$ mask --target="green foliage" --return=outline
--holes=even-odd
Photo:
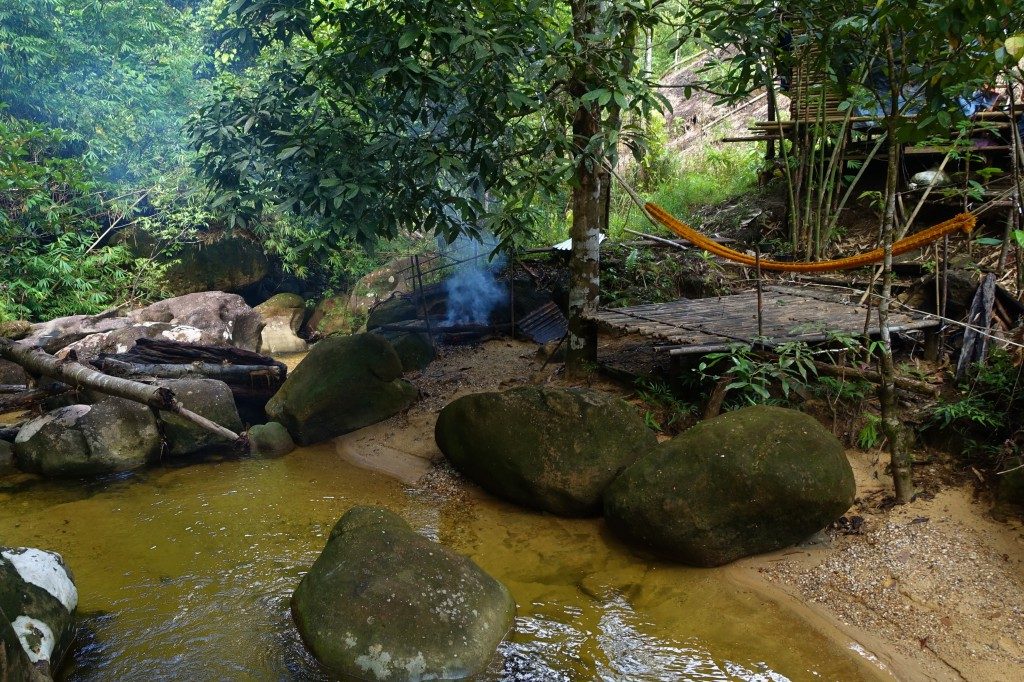
[[[1018,415],[1024,414],[1024,385],[1021,367],[1015,365],[1010,355],[1001,349],[991,351],[987,364],[973,366],[968,376],[959,387],[959,394],[955,400],[943,400],[933,409],[929,426],[957,435],[964,445],[964,454],[969,460],[984,465],[1000,465],[1010,458],[1024,454],[1024,431]]]
[[[757,145],[711,145],[689,150],[682,159],[670,150],[651,145],[654,158],[650,163],[649,177],[639,173],[636,181],[647,184],[650,201],[658,204],[671,213],[684,219],[703,207],[719,205],[728,200],[755,190],[760,157]],[[609,231],[612,238],[620,239],[628,236],[624,228],[675,237],[662,228],[651,225],[636,206],[622,193],[615,197],[609,221]]]
[[[98,246],[97,241],[112,217],[92,177],[91,167],[79,157],[61,157],[60,151],[68,140],[62,133],[0,116],[0,245],[0,273],[4,273],[0,288],[0,319],[24,318],[37,319],[79,313],[96,313],[111,305],[158,294],[160,270],[144,260],[136,260],[124,246]]]
[[[655,431],[673,434],[679,432],[688,418],[696,414],[697,410],[697,405],[679,398],[668,384],[662,380],[648,379],[638,379],[637,384],[637,398],[644,403],[644,420],[648,427]]]
[[[880,428],[881,426],[881,418],[870,413],[865,416],[865,422],[858,434],[857,441],[858,446],[864,450],[869,450],[875,448],[882,442],[883,438]]]
[[[975,0],[971,2],[950,2],[946,0],[891,0],[869,4],[858,0],[803,0],[787,3],[784,14],[773,0],[722,0],[688,4],[686,30],[679,39],[700,38],[713,45],[734,48],[719,63],[711,65],[712,87],[727,100],[740,100],[794,66],[794,54],[813,41],[813,56],[805,57],[811,70],[830,76],[832,86],[848,97],[845,109],[857,102],[873,102],[892,115],[886,117],[905,141],[923,136],[930,130],[950,127],[961,114],[957,98],[985,82],[995,82],[997,73],[1017,60],[1006,52],[1004,41],[1024,29],[1024,18],[1017,3],[1000,0]],[[868,64],[885,83],[894,83],[906,99],[923,102],[916,120],[899,119],[891,109],[887,87],[873,88],[878,78],[861,79],[863,66]],[[792,41],[792,50],[781,49],[785,41]]]
[[[6,0],[0,7],[0,102],[6,103],[8,115],[66,130],[68,143],[75,143],[86,160],[97,163],[94,169],[109,179],[142,182],[170,166],[185,163],[187,146],[179,131],[181,124],[204,90],[197,76],[209,67],[203,41],[210,31],[204,29],[203,19],[191,9],[178,9],[164,0],[104,0],[100,2],[75,2],[71,0]]]
[[[807,343],[795,341],[779,345],[772,356],[767,357],[745,344],[734,344],[729,351],[708,354],[697,368],[703,378],[718,381],[727,376],[730,382],[725,386],[726,393],[732,392],[733,398],[742,404],[749,405],[778,403],[779,399],[773,396],[772,389],[777,386],[783,401],[788,400],[794,387],[807,388],[813,377],[817,377],[817,370]]]
[[[651,6],[638,2],[583,3],[576,8],[592,14],[594,29],[574,35],[569,5],[553,0],[526,3],[400,0],[335,3],[318,0],[238,0],[228,7],[223,20],[233,24],[223,53],[233,46],[247,61],[221,80],[216,98],[200,110],[190,129],[202,156],[201,166],[223,207],[243,226],[272,206],[320,221],[329,229],[308,248],[330,248],[348,238],[360,244],[397,236],[403,229],[443,233],[447,237],[487,229],[507,241],[547,217],[544,207],[570,182],[579,159],[615,155],[619,145],[639,133],[630,116],[602,121],[595,136],[581,142],[568,133],[567,123],[582,109],[601,119],[606,111],[643,116],[662,101],[645,78],[622,78],[623,56],[631,53],[626,25],[647,27],[654,22]]]

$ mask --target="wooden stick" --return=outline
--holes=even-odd
[[[238,434],[187,409],[178,401],[170,389],[108,375],[74,361],[63,361],[40,350],[0,338],[0,356],[21,366],[32,374],[54,377],[75,388],[86,388],[105,394],[144,404],[153,408],[174,413],[186,420],[229,440],[238,442],[240,438]]]
[[[826,363],[814,362],[819,374],[844,379],[848,377],[862,379],[877,384],[882,382],[881,374],[873,370],[858,369],[846,366],[842,367]],[[895,380],[895,386],[900,389],[934,398],[939,396],[939,388],[930,384],[897,376]]]

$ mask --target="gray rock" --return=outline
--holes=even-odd
[[[160,380],[158,384],[171,390],[184,407],[237,433],[241,432],[243,427],[231,390],[224,382],[212,379],[196,378],[188,379]],[[161,412],[160,418],[163,423],[163,431],[167,446],[166,456],[178,457],[194,453],[215,446],[230,446],[231,442],[174,414]]]
[[[523,387],[501,392],[480,393],[459,397],[441,411],[434,431],[438,447],[458,469],[489,492],[522,505],[566,516],[583,516],[600,514],[603,491],[619,473],[657,443],[656,438],[633,408],[619,398],[593,390]]]
[[[56,353],[57,357],[64,358],[73,352],[79,361],[86,362],[96,358],[102,353],[112,354],[128,352],[140,338],[167,340],[204,345],[221,346],[226,345],[222,336],[213,332],[208,332],[191,326],[158,322],[145,322],[131,325],[109,332],[92,334],[69,345]]]
[[[296,294],[278,294],[255,308],[265,324],[261,334],[262,342],[261,349],[263,353],[294,353],[307,351],[307,343],[297,335],[305,318],[306,309],[304,300]]]
[[[146,406],[118,398],[109,398],[103,402],[92,405],[74,405],[58,409],[31,421],[21,428],[15,441],[14,450],[18,465],[23,470],[48,476],[67,477],[96,475],[135,469],[157,459],[160,452],[160,438],[155,417]]]
[[[844,514],[854,501],[855,486],[853,473],[841,443],[812,417],[795,410],[765,406],[741,409],[700,423],[671,440],[657,446],[624,471],[605,492],[605,516],[610,527],[622,536],[685,563],[700,566],[718,566],[745,556],[776,550],[802,541]]]
[[[271,457],[283,456],[294,450],[296,446],[286,428],[277,422],[268,422],[268,423],[251,427],[248,432],[251,454],[258,456]]]
[[[361,277],[354,286],[348,300],[348,307],[351,313],[358,315],[364,315],[374,306],[398,293],[407,293],[412,290],[413,274],[413,265],[411,257],[407,256],[395,259],[380,268]]]
[[[46,682],[52,679],[39,672],[32,664],[10,622],[0,608],[0,680],[7,682]]]
[[[387,341],[373,334],[360,334],[352,336],[332,336],[320,341],[288,376],[278,393],[267,403],[266,412],[269,418],[284,425],[298,444],[305,445],[320,442],[383,420],[406,408],[417,396],[416,388],[401,379],[402,365],[395,351]]]
[[[68,649],[74,634],[74,617],[78,601],[78,593],[70,571],[59,554],[34,548],[12,548],[0,547],[0,609],[20,641],[28,659],[46,675],[51,675]]]
[[[222,344],[259,352],[263,322],[258,312],[249,307],[240,296],[219,291],[206,291],[186,295],[158,302],[129,314],[131,322],[157,322],[180,326],[194,327],[221,339]]]
[[[131,325],[131,321],[114,309],[94,316],[80,315],[58,318],[45,322],[32,325],[31,333],[22,339],[21,343],[37,347],[48,353],[53,354],[71,344],[93,334],[102,334],[126,327]]]
[[[468,678],[484,669],[514,622],[515,604],[507,589],[467,558],[415,533],[404,520],[384,508],[358,507],[349,510],[333,529],[324,550],[296,589],[291,604],[293,617],[305,644],[319,661],[336,674],[345,678],[378,682]]]

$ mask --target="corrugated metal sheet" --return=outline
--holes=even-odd
[[[550,302],[533,311],[518,321],[516,326],[519,333],[537,343],[546,343],[550,341],[561,339],[567,332],[568,322],[561,310],[554,302]]]

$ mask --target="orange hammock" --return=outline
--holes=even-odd
[[[651,217],[674,233],[698,247],[729,260],[751,266],[757,265],[755,257],[724,246],[712,240],[676,218],[656,204],[648,202],[643,206]],[[855,268],[882,261],[885,250],[879,248],[853,256],[832,260],[816,262],[789,262],[760,259],[760,267],[765,270],[792,272],[823,272]],[[974,214],[962,213],[948,220],[893,243],[892,252],[894,256],[918,249],[947,234],[960,230],[968,234],[973,230],[976,220]]]

